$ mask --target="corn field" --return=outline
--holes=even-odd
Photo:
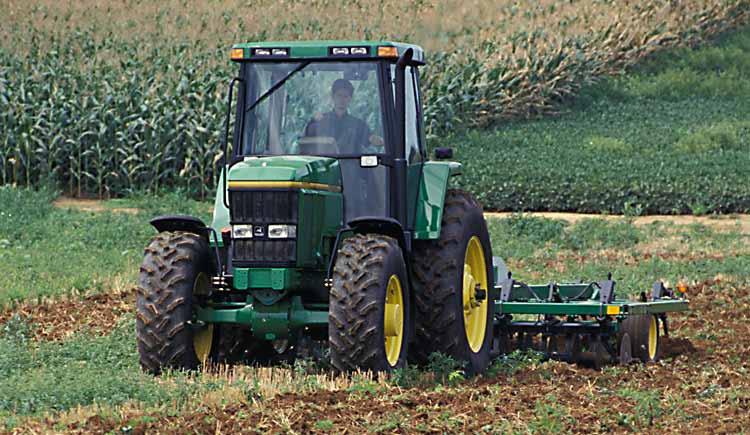
[[[428,65],[424,71],[425,115],[429,135],[436,135],[462,128],[486,128],[507,120],[554,114],[585,85],[603,76],[617,74],[654,52],[669,47],[694,44],[750,21],[750,4],[747,0],[655,1],[616,2],[587,0],[526,2],[478,0],[460,2],[453,0],[421,1],[409,4],[392,0],[374,2],[334,0],[244,3],[225,0],[192,5],[185,1],[147,2],[140,0],[109,2],[103,6],[92,0],[71,3],[43,1],[34,4],[0,0],[0,145],[0,184],[34,187],[49,186],[77,196],[113,197],[129,193],[179,188],[199,197],[211,196],[220,152],[227,86],[236,66],[228,61],[228,48],[234,41],[343,38],[404,40],[422,45],[428,50]]]

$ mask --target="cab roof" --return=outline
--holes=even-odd
[[[410,47],[413,51],[413,62],[424,65],[424,50],[417,45],[398,42],[386,41],[338,40],[319,40],[317,41],[281,41],[237,43],[232,46],[231,58],[236,61],[251,60],[282,60],[287,58],[292,59],[319,59],[388,58],[395,58],[401,55]]]

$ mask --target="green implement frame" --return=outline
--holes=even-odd
[[[494,310],[494,318],[496,353],[506,353],[513,349],[531,349],[542,351],[549,358],[572,362],[589,362],[597,366],[616,360],[626,364],[638,357],[645,362],[657,359],[659,335],[669,336],[667,313],[689,310],[689,302],[684,295],[666,288],[661,282],[655,283],[649,296],[643,291],[636,300],[617,298],[615,294],[615,283],[610,274],[606,280],[587,283],[551,283],[544,285],[530,285],[513,279],[501,259],[493,259],[496,282],[495,293],[491,298]],[[631,336],[638,336],[634,341]]]
[[[530,314],[568,316],[619,316],[653,314],[684,311],[688,310],[688,300],[664,294],[658,295],[650,301],[636,301],[606,297],[601,288],[603,283],[615,283],[612,281],[584,284],[575,283],[539,285],[527,285],[513,280],[511,284],[506,281],[503,285],[496,287],[500,290],[501,298],[495,301],[495,312],[500,315],[511,314]],[[503,287],[510,287],[510,292],[503,293]]]

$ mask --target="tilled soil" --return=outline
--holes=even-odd
[[[81,298],[75,295],[33,303],[25,302],[11,309],[0,311],[0,326],[7,322],[16,316],[31,326],[31,338],[37,340],[58,341],[63,340],[79,332],[85,331],[95,335],[102,335],[111,331],[123,315],[134,310],[135,306],[135,289],[89,295]]]
[[[416,388],[408,389],[379,385],[375,390],[359,389],[278,395],[271,398],[224,402],[218,401],[197,402],[178,412],[125,409],[116,414],[98,415],[94,410],[61,427],[59,416],[31,419],[16,428],[18,432],[46,432],[51,430],[84,433],[128,430],[132,433],[299,433],[323,432],[344,433],[445,433],[480,432],[501,433],[515,429],[524,432],[549,432],[600,433],[604,432],[737,433],[750,428],[750,319],[743,307],[750,303],[750,288],[738,288],[718,277],[690,287],[691,311],[671,316],[672,338],[664,339],[661,350],[663,360],[657,364],[622,367],[614,366],[598,371],[558,362],[537,363],[514,374],[503,374],[490,378],[479,377],[452,387]]]

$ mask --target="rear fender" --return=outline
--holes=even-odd
[[[448,181],[451,176],[460,175],[461,171],[461,163],[437,161],[427,161],[423,166],[423,172],[420,182],[418,197],[414,219],[414,231],[413,238],[419,240],[434,240],[440,238],[441,224],[445,198],[448,187]]]

